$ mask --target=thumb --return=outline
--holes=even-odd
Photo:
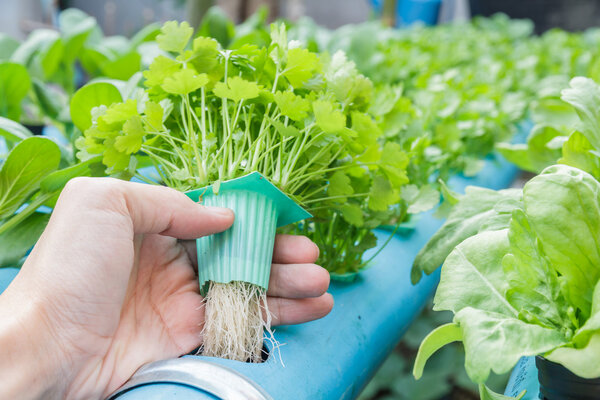
[[[204,206],[193,201],[184,194],[171,188],[124,181],[111,178],[77,178],[70,181],[59,198],[55,212],[62,215],[67,214],[71,220],[77,220],[81,213],[100,211],[119,216],[129,220],[134,234],[160,234],[174,237],[180,239],[192,239],[226,230],[232,225],[234,218],[233,210],[225,208]]]

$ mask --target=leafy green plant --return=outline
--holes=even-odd
[[[39,207],[55,199],[69,179],[76,176],[89,174],[89,167],[95,160],[91,160],[86,163],[60,170],[58,169],[61,158],[60,148],[50,139],[30,136],[25,128],[11,121],[11,126],[2,125],[8,130],[19,135],[27,135],[25,139],[19,142],[10,152],[0,168],[0,232],[2,255],[0,259],[0,267],[17,265],[21,259],[37,240],[41,234],[49,218],[49,214],[37,212]]]
[[[154,184],[136,171],[141,159],[150,159],[165,185],[184,191],[210,185],[218,192],[220,183],[258,171],[289,196],[318,216],[330,209],[339,209],[341,215],[357,224],[362,223],[364,211],[385,212],[398,201],[398,184],[404,180],[405,158],[397,146],[391,144],[381,148],[373,133],[374,123],[366,112],[372,89],[370,81],[360,74],[341,52],[325,58],[287,42],[285,27],[273,26],[269,47],[245,45],[235,50],[223,50],[214,39],[200,36],[192,40],[194,30],[185,22],[166,22],[156,40],[164,55],[158,56],[144,73],[145,96],[92,109],[91,125],[77,143],[81,161],[100,154],[108,174],[125,178],[134,176]],[[321,220],[305,223],[303,229],[318,232],[321,228]],[[212,285],[206,296],[211,298]],[[214,355],[231,356],[227,353]]]
[[[69,9],[62,12],[59,16],[59,30],[41,29],[34,30],[23,43],[19,43],[10,53],[10,62],[22,65],[27,69],[31,90],[24,105],[25,112],[21,120],[31,124],[37,125],[52,121],[59,127],[68,122],[68,98],[75,91],[76,61],[80,55],[85,42],[96,27],[95,19],[76,9]],[[11,119],[19,120],[19,117]]]
[[[600,273],[595,239],[600,220],[600,184],[595,178],[583,171],[569,166],[557,165],[548,168],[524,186],[522,200],[514,204],[510,219],[504,229],[483,232],[471,237],[460,244],[450,253],[443,266],[441,279],[434,301],[434,309],[454,311],[454,322],[437,328],[423,341],[415,367],[415,377],[420,377],[425,361],[432,352],[450,342],[460,340],[465,346],[467,372],[473,381],[483,384],[491,371],[502,373],[509,371],[522,356],[541,355],[566,367],[579,376],[590,378],[600,376],[600,370],[594,360],[598,338],[598,283]]]
[[[142,153],[150,157],[166,184],[183,191],[238,177],[253,171],[261,172],[287,193],[308,206],[328,195],[333,198],[369,198],[369,188],[353,195],[347,193],[352,182],[346,173],[353,170],[355,176],[370,176],[359,165],[367,165],[382,173],[372,190],[382,190],[376,204],[386,207],[395,201],[387,176],[394,176],[393,164],[383,162],[393,155],[391,147],[382,151],[361,124],[369,124],[370,118],[360,111],[370,90],[370,82],[357,73],[340,75],[349,65],[341,55],[322,65],[317,55],[300,48],[288,48],[284,30],[273,30],[273,44],[267,49],[248,46],[236,51],[220,50],[216,41],[202,37],[194,38],[191,50],[185,50],[193,31],[186,23],[178,24],[174,22],[165,24],[157,40],[162,49],[176,55],[175,59],[160,55],[145,73],[148,100],[142,103],[131,100],[94,111],[92,127],[86,130],[78,146],[88,154],[102,154],[108,173],[124,172],[129,169],[134,155]],[[368,149],[374,152],[373,161],[361,164],[361,156]]]

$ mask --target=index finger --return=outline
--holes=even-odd
[[[295,264],[314,263],[317,259],[319,255],[319,249],[316,244],[306,237],[305,236],[287,235],[276,235],[273,257],[273,263],[286,264]]]
[[[282,264],[311,264],[315,262],[319,255],[319,249],[311,240],[304,236],[286,235],[282,234],[276,236],[272,261],[273,263]],[[197,252],[195,240],[180,241],[187,253],[194,268],[197,269]]]

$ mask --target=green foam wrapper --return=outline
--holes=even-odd
[[[220,183],[217,195],[212,186],[185,193],[191,198],[207,206],[227,207],[235,212],[235,220],[231,228],[223,232],[196,239],[198,263],[198,274],[201,293],[205,294],[209,282],[228,283],[232,281],[242,281],[257,285],[267,290],[268,286],[276,228],[311,217],[312,216],[272,184],[258,172]]]

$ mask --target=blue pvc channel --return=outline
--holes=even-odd
[[[399,0],[397,8],[396,20],[397,26],[405,26],[419,23],[431,26],[437,24],[441,4],[441,0]]]
[[[261,386],[275,399],[352,399],[357,397],[418,315],[434,291],[439,279],[439,268],[434,274],[425,277],[414,287],[410,282],[410,272],[413,260],[418,252],[443,223],[430,212],[422,215],[413,231],[404,235],[396,235],[374,260],[372,267],[362,272],[356,281],[350,283],[332,282],[329,291],[335,299],[335,305],[331,313],[325,318],[301,325],[278,327],[275,334],[278,341],[283,344],[264,364],[250,364],[228,360],[205,357],[200,358],[235,369]],[[450,180],[451,187],[457,191],[464,191],[465,186],[474,185],[497,189],[508,187],[519,172],[517,168],[500,157],[485,160],[485,166],[474,179],[457,176]],[[213,397],[201,391],[181,385],[161,383],[143,386],[125,393],[119,398],[130,400],[174,398],[187,399],[212,399]],[[0,269],[0,290],[4,289],[16,274],[16,268]],[[377,234],[380,244],[387,238],[388,232],[377,230]]]
[[[538,371],[535,364],[535,357],[522,357],[519,361],[512,372],[504,394],[508,396],[514,397],[526,389],[526,393],[522,400],[539,400],[539,390]]]
[[[415,23],[419,23],[430,26],[438,24],[437,23],[442,0],[398,0],[396,8],[396,18],[397,26],[404,26],[411,25]],[[369,0],[370,5],[374,10],[376,14],[381,14],[383,6],[383,0]]]

